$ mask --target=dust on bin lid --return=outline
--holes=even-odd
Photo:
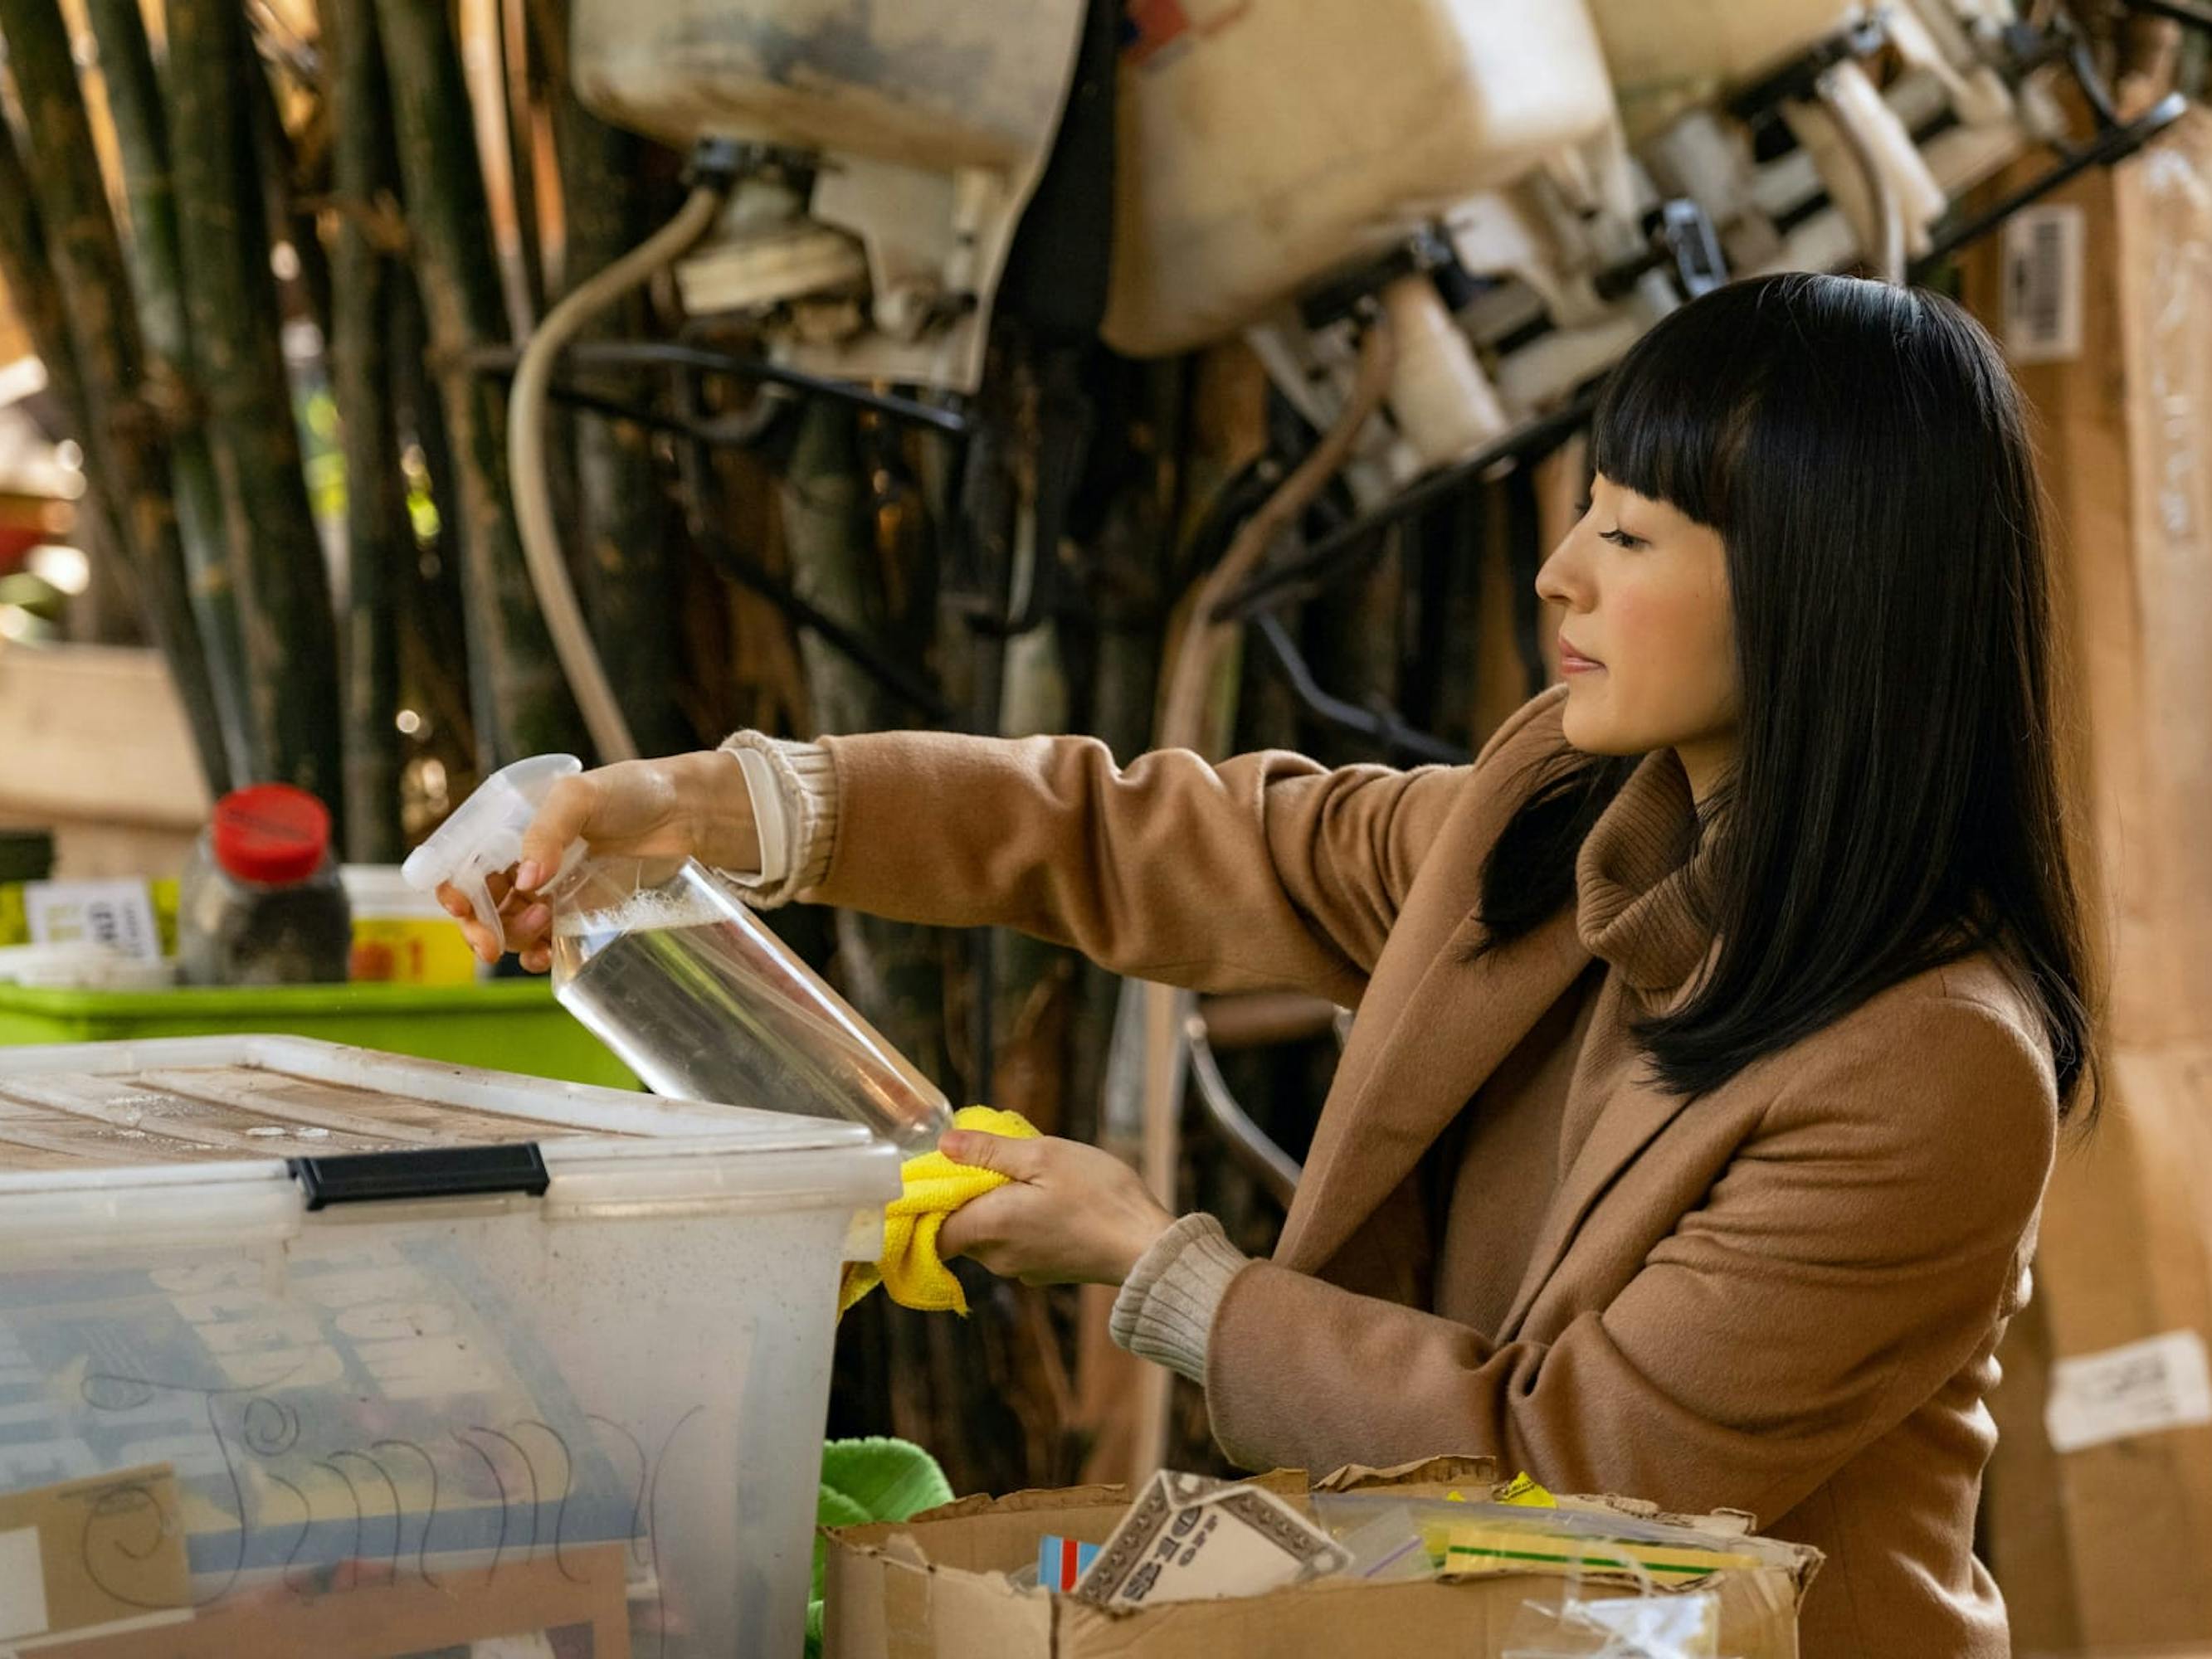
[[[287,885],[306,881],[318,872],[328,852],[331,828],[329,811],[316,796],[287,783],[265,783],[233,791],[216,804],[210,823],[210,847],[218,865],[236,879],[264,885]]]
[[[48,880],[52,873],[55,852],[53,835],[50,830],[37,829],[0,829],[0,884]]]
[[[699,1195],[799,1208],[829,1204],[878,1205],[899,1192],[896,1155],[857,1124],[550,1081],[292,1037],[226,1036],[0,1049],[0,1231],[5,1231],[9,1195],[27,1191],[136,1183],[169,1188],[198,1181],[290,1180],[300,1162],[402,1153],[481,1154],[534,1146],[557,1184],[566,1167],[696,1169]],[[434,1189],[374,1194],[386,1197],[438,1196]]]

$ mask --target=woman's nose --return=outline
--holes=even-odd
[[[1577,608],[1577,597],[1584,585],[1576,562],[1571,534],[1549,555],[1539,568],[1534,586],[1540,599],[1573,609]]]

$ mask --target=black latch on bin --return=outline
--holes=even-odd
[[[288,1160],[289,1170],[302,1184],[310,1212],[334,1204],[514,1193],[540,1197],[547,1191],[550,1178],[537,1144],[436,1147]]]

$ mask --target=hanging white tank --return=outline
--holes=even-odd
[[[1604,63],[1583,0],[1165,0],[1133,6],[1119,86],[1119,144],[1113,287],[1103,331],[1110,344],[1133,356],[1167,355],[1231,335],[1317,277],[1391,246],[1465,197],[1526,173],[1548,154],[1603,132],[1613,118]]]
[[[1235,335],[1322,279],[1397,247],[1465,198],[1524,176],[1555,153],[1609,132],[1615,118],[1601,50],[1582,0],[1150,0],[1131,7],[1118,86],[1118,149],[1112,283],[1103,334],[1117,349],[1139,357],[1170,354]],[[1401,277],[1380,296],[1400,338],[1391,412],[1424,463],[1449,460],[1497,434],[1506,422],[1463,337],[1449,324],[1426,277]]]
[[[714,236],[678,270],[688,307],[695,313],[741,309],[775,313],[778,356],[814,372],[973,391],[980,380],[990,306],[1019,216],[1046,162],[1068,89],[1085,9],[1081,0],[574,0],[572,70],[579,97],[601,117],[682,148],[705,138],[729,138],[787,153],[792,165],[741,184]]]

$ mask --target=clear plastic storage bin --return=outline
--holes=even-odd
[[[896,1153],[854,1125],[548,1082],[295,1039],[246,1036],[0,1050],[0,1519],[16,1548],[0,1574],[43,1571],[45,1636],[62,1650],[118,1623],[161,1626],[163,1654],[431,1653],[520,1637],[552,1641],[544,1650],[690,1659],[800,1652],[840,1263],[879,1254],[882,1205],[900,1190]],[[186,1568],[158,1595],[149,1563],[180,1541]]]

